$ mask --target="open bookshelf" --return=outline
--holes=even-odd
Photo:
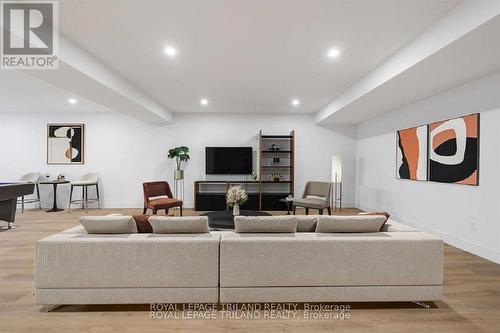
[[[295,132],[293,131],[286,135],[279,135],[263,134],[262,129],[259,133],[259,159],[258,163],[259,169],[259,210],[286,210],[286,204],[278,200],[285,198],[289,195],[294,195],[294,171],[295,149]],[[282,177],[280,181],[274,181],[270,178],[273,173],[277,173]]]

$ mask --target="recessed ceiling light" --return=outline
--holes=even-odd
[[[293,99],[291,103],[293,106],[298,106],[300,104],[300,100],[296,99]]]
[[[327,55],[328,55],[329,58],[336,58],[340,56],[340,50],[335,48],[333,48],[329,50]]]
[[[77,100],[74,98],[70,98],[67,100],[69,104],[73,104],[73,105],[77,103]]]
[[[200,100],[200,104],[203,105],[207,105],[209,104],[209,100],[205,98],[204,98]]]
[[[177,51],[174,47],[170,46],[166,46],[164,49],[165,54],[170,57],[174,57],[177,53]]]

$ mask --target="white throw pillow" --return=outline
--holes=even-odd
[[[379,232],[387,219],[384,215],[357,215],[355,216],[318,216],[318,222],[316,228],[316,232],[321,233],[358,233]]]
[[[235,232],[238,233],[295,233],[297,229],[297,220],[295,216],[235,216],[234,220],[235,224]]]
[[[88,234],[124,234],[137,233],[137,227],[135,221],[132,216],[84,216],[79,219],[80,223]]]
[[[151,216],[149,219],[153,229],[153,233],[158,234],[165,234],[188,233],[209,233],[208,221],[208,217],[204,216],[190,217],[173,217],[155,216]]]

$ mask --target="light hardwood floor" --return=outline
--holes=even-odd
[[[213,332],[236,330],[240,332],[270,331],[311,332],[321,331],[380,332],[500,332],[500,266],[489,261],[450,246],[445,246],[445,257],[444,300],[435,303],[432,309],[425,309],[411,303],[351,303],[351,318],[343,321],[330,319],[316,320],[242,320],[228,319],[206,320],[160,320],[149,319],[149,305],[108,306],[64,306],[50,313],[43,312],[33,303],[33,265],[34,245],[36,240],[78,224],[77,218],[83,214],[79,209],[72,212],[48,213],[36,210],[31,210],[18,215],[16,223],[18,229],[0,232],[0,332],[166,332],[170,331],[183,332],[192,332],[196,331]],[[113,212],[139,214],[141,209],[127,209],[109,210],[92,210],[88,214],[107,214]],[[342,212],[348,214],[358,210],[348,209]],[[197,214],[188,209],[185,214]]]

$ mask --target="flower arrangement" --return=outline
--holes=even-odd
[[[237,185],[235,186],[230,186],[228,190],[226,196],[226,201],[229,207],[233,207],[236,205],[240,205],[244,204],[247,200],[248,196],[246,192],[243,188],[242,185]]]

